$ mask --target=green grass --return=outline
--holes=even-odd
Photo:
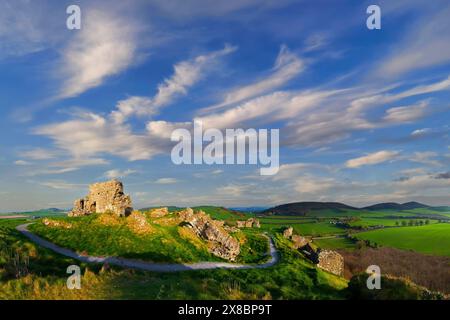
[[[450,223],[439,223],[425,226],[413,227],[387,228],[355,234],[358,239],[367,240],[378,244],[379,245],[386,246],[415,251],[428,254],[450,256]]]
[[[198,248],[193,244],[181,238],[178,232],[178,226],[166,226],[152,225],[155,231],[150,234],[136,234],[126,226],[125,222],[112,226],[104,225],[98,222],[98,214],[85,217],[58,219],[74,224],[71,229],[46,227],[41,221],[32,225],[28,228],[35,233],[50,241],[63,247],[77,251],[79,253],[86,253],[97,256],[115,256],[138,259],[157,262],[169,262],[173,263],[192,262],[208,260],[217,260],[208,252],[206,248]]]
[[[329,218],[323,218],[324,221],[320,221],[316,218],[306,217],[282,216],[272,216],[268,217],[259,217],[258,219],[260,220],[262,229],[268,232],[282,232],[285,227],[292,226],[295,232],[301,235],[310,236],[322,236],[338,234],[343,234],[347,231],[345,228],[331,224]]]
[[[196,236],[188,233],[183,235],[183,228],[177,225],[160,225],[152,223],[152,219],[148,219],[152,229],[150,233],[138,234],[129,228],[125,219],[118,219],[115,225],[106,225],[100,222],[101,215],[91,215],[91,216],[72,218],[59,218],[54,220],[67,222],[73,224],[71,229],[45,226],[41,221],[37,222],[29,227],[30,230],[44,238],[62,247],[71,249],[77,252],[97,256],[115,256],[155,262],[178,263],[185,263],[205,261],[221,261],[221,259],[208,252],[207,243]],[[247,232],[243,236],[246,240],[241,246],[242,253],[238,256],[238,262],[247,263],[258,263],[266,260],[268,240],[260,235]],[[164,218],[171,218],[170,214]]]
[[[314,240],[314,243],[319,247],[323,249],[328,249],[332,250],[341,249],[351,250],[355,249],[355,242],[350,239],[346,238],[333,238],[329,239],[322,239]]]
[[[254,217],[254,215],[249,213],[243,213],[230,210],[222,207],[210,206],[197,206],[199,207],[194,207],[191,209],[197,210],[201,210],[210,215],[213,219],[224,220],[232,221],[239,220],[245,220],[251,217]]]
[[[314,236],[324,236],[334,234],[343,234],[347,231],[343,227],[339,227],[328,222],[319,222],[315,223],[311,223],[299,224],[292,225],[295,232],[301,235]]]
[[[362,227],[377,226],[381,225],[386,227],[401,226],[402,221],[407,222],[407,223],[411,220],[415,222],[415,221],[419,221],[426,222],[424,221],[428,219],[403,219],[399,218],[398,219],[392,218],[385,218],[381,217],[379,218],[365,217],[361,217],[361,220],[355,221],[350,222],[349,225],[353,227]],[[437,223],[439,221],[431,219],[429,219],[428,218],[429,224]]]
[[[72,259],[67,259],[47,250],[36,246],[14,230],[15,225],[23,223],[24,220],[0,221],[0,240],[1,248],[8,247],[31,256],[29,274],[17,278],[3,272],[10,263],[7,254],[0,253],[0,263],[0,299],[197,299],[201,300],[210,299],[345,299],[346,293],[347,281],[316,268],[291,247],[290,243],[280,235],[275,236],[275,243],[279,251],[281,259],[277,265],[266,269],[232,270],[211,270],[168,273],[145,272],[123,269],[117,267],[107,268],[92,264],[88,266]],[[80,265],[82,271],[81,290],[68,290],[66,286],[66,267],[72,264]]]

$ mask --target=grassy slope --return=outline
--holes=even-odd
[[[99,256],[118,256],[156,262],[179,263],[206,261],[222,261],[208,252],[206,242],[202,241],[194,235],[183,233],[184,229],[177,225],[160,225],[152,223],[152,219],[148,219],[151,225],[152,231],[147,234],[137,234],[128,227],[125,219],[120,219],[113,225],[106,225],[100,222],[100,215],[92,215],[87,217],[69,218],[61,218],[56,220],[69,222],[73,225],[71,229],[58,228],[45,226],[41,221],[30,226],[30,230],[46,239],[63,247],[82,253]],[[257,263],[265,261],[267,257],[268,247],[267,238],[244,230],[239,236],[246,241],[241,245],[242,251],[238,258],[238,262],[251,263]]]
[[[279,235],[275,241],[281,255],[281,262],[273,267],[266,269],[238,270],[213,270],[167,273],[141,272],[116,268],[101,269],[96,265],[89,265],[89,270],[81,263],[82,273],[81,290],[68,290],[66,286],[67,274],[64,274],[68,265],[80,263],[70,259],[66,259],[47,250],[35,246],[14,230],[14,226],[23,222],[15,219],[15,221],[0,221],[0,242],[2,248],[7,247],[32,255],[29,269],[30,274],[17,279],[3,271],[10,262],[7,254],[2,252],[0,256],[0,299],[271,299],[341,299],[345,297],[345,288],[347,284],[345,280],[322,271],[314,267],[297,252],[291,248],[289,243]]]
[[[380,245],[393,247],[401,249],[407,249],[429,254],[443,255],[450,256],[450,223],[441,223],[424,226],[416,227],[387,228],[355,234],[357,238],[372,241]]]

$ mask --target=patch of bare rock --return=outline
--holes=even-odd
[[[313,245],[312,240],[308,238],[299,235],[295,235],[292,227],[289,227],[284,230],[283,235],[286,238],[292,241],[294,248],[298,249],[306,257],[320,268],[324,270],[339,276],[343,276],[344,272],[344,259],[342,255],[335,251],[329,250],[324,250]]]

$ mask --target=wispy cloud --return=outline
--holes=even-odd
[[[138,36],[139,28],[135,22],[106,10],[89,9],[83,12],[83,27],[69,44],[63,51],[63,56],[59,68],[62,70],[60,76],[64,79],[62,87],[56,99],[72,97],[76,96],[103,83],[107,77],[118,74],[136,62],[136,58],[138,47]]]
[[[291,52],[289,50],[286,46],[282,46],[277,58],[274,66],[269,75],[251,84],[240,87],[233,90],[226,94],[225,93],[224,101],[214,106],[203,109],[201,112],[208,112],[219,109],[225,106],[243,101],[269,92],[279,88],[299,74],[304,69],[305,64],[298,56]]]
[[[174,101],[178,97],[187,94],[189,88],[190,88],[206,76],[214,67],[217,63],[218,59],[235,51],[237,48],[227,45],[221,50],[198,56],[191,60],[183,61],[175,65],[173,75],[169,78],[164,80],[158,87],[157,93],[153,98],[139,97],[131,97],[118,103],[117,110],[112,112],[112,116],[116,123],[122,123],[129,117],[133,115],[142,116],[150,116],[156,114],[161,107],[168,105]]]
[[[155,181],[156,184],[174,184],[178,182],[178,179],[174,178],[160,178]]]
[[[378,65],[376,73],[381,77],[395,77],[410,72],[422,69],[441,65],[450,61],[450,35],[448,31],[450,27],[450,21],[448,18],[450,14],[450,4],[443,2],[439,6],[435,6],[433,10],[425,10],[420,6],[422,13],[421,18],[412,23],[408,31],[404,37],[393,45],[392,52]]]
[[[109,179],[119,178],[123,178],[136,173],[138,172],[135,170],[129,169],[123,170],[117,169],[113,169],[108,171],[106,171],[103,176]]]
[[[400,154],[396,151],[387,151],[383,150],[385,151],[380,151],[373,153],[360,157],[348,160],[345,165],[349,168],[357,168],[362,166],[378,164],[384,162],[393,160]]]

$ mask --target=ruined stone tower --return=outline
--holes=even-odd
[[[70,217],[88,215],[92,213],[101,213],[109,211],[112,212],[118,216],[128,216],[133,210],[130,196],[123,193],[123,183],[115,179],[110,181],[92,184],[89,188],[89,194],[84,198],[76,200],[74,204],[74,207],[69,214]]]

